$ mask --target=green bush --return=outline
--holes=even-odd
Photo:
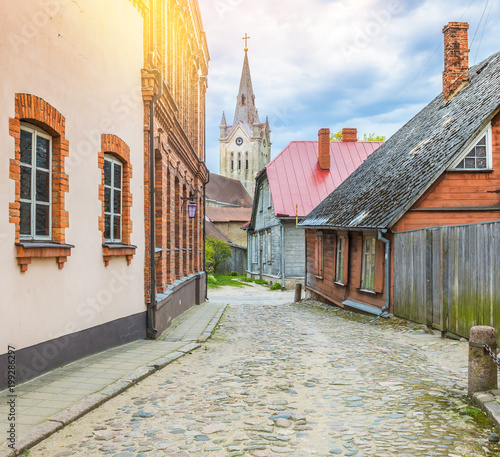
[[[255,279],[250,277],[245,277],[247,278],[243,278],[242,281],[247,282],[255,282]]]
[[[271,289],[269,290],[281,290],[281,284],[277,282],[269,288]]]
[[[231,271],[231,276],[238,276],[238,272],[236,271]]]
[[[206,264],[211,266],[215,275],[218,271],[220,265],[232,256],[232,252],[230,247],[228,243],[222,240],[215,238],[212,234],[205,239],[205,254]]]
[[[262,285],[267,285],[268,283],[268,281],[260,279],[256,279],[255,282],[256,283]]]

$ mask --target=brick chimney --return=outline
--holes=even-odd
[[[357,129],[355,128],[343,128],[342,131],[342,142],[356,142],[357,140]]]
[[[449,22],[442,30],[444,37],[444,60],[443,83],[443,94],[445,102],[449,100],[461,89],[468,83],[469,77],[469,61],[468,56],[469,52],[468,45],[468,32],[469,24],[465,22]]]
[[[327,128],[321,128],[318,133],[318,161],[319,165],[322,170],[330,170],[330,130]]]

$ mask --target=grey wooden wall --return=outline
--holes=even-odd
[[[433,228],[398,233],[394,234],[394,313],[399,316],[468,338],[471,326],[486,325],[495,327],[500,334],[500,221],[485,223]]]

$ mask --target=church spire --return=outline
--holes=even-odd
[[[235,115],[233,125],[235,125],[240,121],[250,128],[256,122],[257,118],[255,103],[255,97],[253,91],[247,52],[249,48],[245,47],[245,54],[239,90],[235,112]]]

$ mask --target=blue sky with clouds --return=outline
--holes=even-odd
[[[442,27],[450,21],[469,21],[470,65],[475,64],[500,49],[500,0],[494,0],[248,0],[199,0],[211,58],[209,70],[207,102],[207,166],[211,172],[219,173],[219,124],[224,110],[228,123],[232,123],[244,55],[242,38],[247,32],[250,37],[248,53],[255,96],[261,122],[269,115],[273,158],[291,141],[317,139],[317,131],[324,126],[335,132],[344,127],[358,128],[358,136],[368,133],[390,136],[442,91],[443,49]]]

